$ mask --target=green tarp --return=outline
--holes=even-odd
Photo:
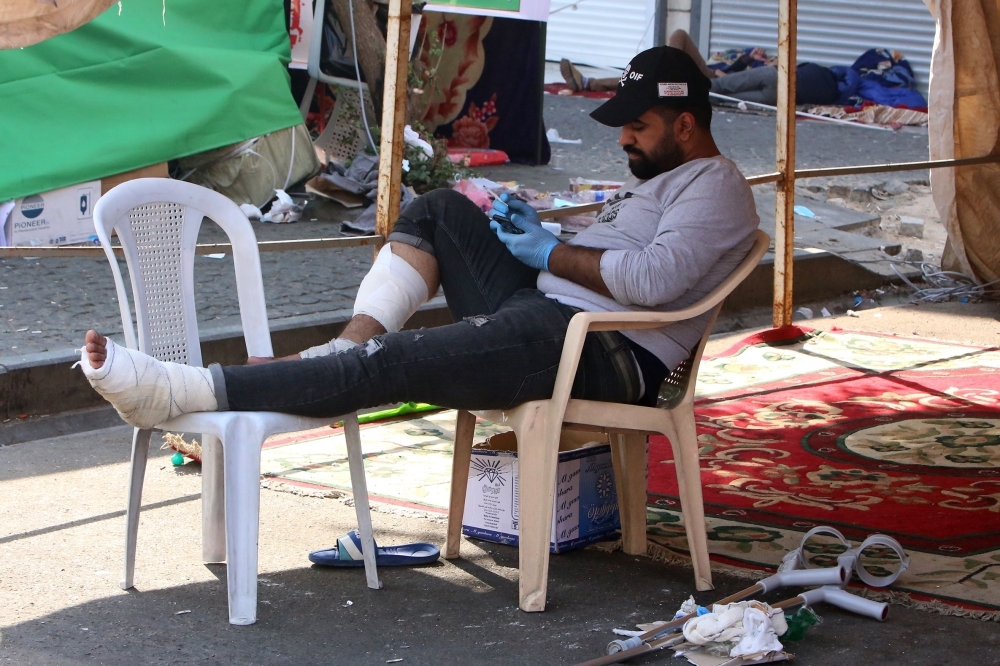
[[[115,174],[252,138],[300,123],[302,119],[290,93],[286,67],[290,54],[282,0],[123,0],[92,21],[71,32],[23,49],[0,51],[0,202]]]

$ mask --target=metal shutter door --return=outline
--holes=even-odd
[[[546,59],[558,61],[562,58],[567,58],[574,62],[601,67],[624,68],[635,54],[652,46],[653,34],[652,22],[655,11],[655,0],[581,0],[576,10],[567,8],[551,15],[547,25],[546,40]],[[573,0],[552,0],[552,10],[571,4]]]
[[[876,3],[853,0],[801,0],[798,5],[798,61],[828,65],[849,65],[868,48],[885,47],[901,51],[913,67],[921,91],[926,93],[936,24],[922,0],[880,0]],[[748,46],[762,46],[772,55],[777,51],[778,0],[711,0],[709,51]]]

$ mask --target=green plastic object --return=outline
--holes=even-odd
[[[172,465],[176,466],[180,466],[185,463],[185,459],[183,455],[179,452],[175,452],[171,457],[171,461]]]
[[[360,415],[358,417],[359,424],[364,424],[378,421],[405,415],[433,411],[441,409],[440,407],[425,403],[417,403],[409,402],[403,404],[396,408],[378,411]]]
[[[90,22],[77,29],[22,49],[0,50],[0,122],[3,159],[0,163],[0,202],[97,179],[243,141],[302,123],[302,118],[290,91],[287,66],[291,54],[283,0],[121,0]]]
[[[806,607],[802,607],[793,615],[786,618],[788,629],[785,634],[781,635],[781,640],[794,641],[798,641],[804,639],[809,628],[810,627],[820,624],[822,620],[811,608]]]

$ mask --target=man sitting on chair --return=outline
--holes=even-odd
[[[115,344],[95,331],[88,331],[81,365],[90,382],[132,426],[148,428],[186,412],[221,410],[271,411],[328,418],[387,403],[419,401],[457,409],[500,409],[551,397],[569,320],[579,311],[675,310],[693,304],[726,279],[750,249],[759,223],[750,187],[733,162],[721,155],[710,132],[709,82],[688,54],[672,47],[657,47],[638,54],[622,74],[616,95],[590,114],[601,124],[621,128],[620,141],[633,176],[604,207],[595,224],[564,244],[543,228],[531,206],[511,198],[494,204],[494,217],[506,214],[511,222],[491,220],[464,196],[451,190],[436,190],[405,207],[358,292],[353,318],[338,339],[284,359],[252,359],[244,366],[198,368],[161,361]],[[588,333],[572,392],[573,398],[653,405],[664,376],[689,356],[704,332],[709,315],[652,330]],[[407,319],[442,286],[455,324],[417,331],[399,331]]]

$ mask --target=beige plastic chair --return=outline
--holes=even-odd
[[[550,542],[559,440],[563,428],[603,431],[611,435],[612,453],[622,527],[623,550],[630,554],[646,554],[646,487],[647,459],[646,438],[649,433],[662,433],[671,441],[684,521],[698,591],[713,588],[709,562],[693,404],[698,365],[723,300],[758,264],[771,243],[768,235],[758,229],[755,243],[744,260],[723,283],[695,305],[674,312],[577,313],[569,323],[552,399],[524,403],[508,411],[458,412],[445,558],[459,558],[462,527],[476,415],[493,422],[511,426],[517,435],[519,466],[519,605],[523,611],[534,612],[545,610]],[[661,388],[661,406],[651,407],[569,399],[587,331],[659,328],[670,323],[693,318],[711,311],[707,329],[691,356],[669,375]],[[674,398],[664,402],[662,396],[667,385]]]

